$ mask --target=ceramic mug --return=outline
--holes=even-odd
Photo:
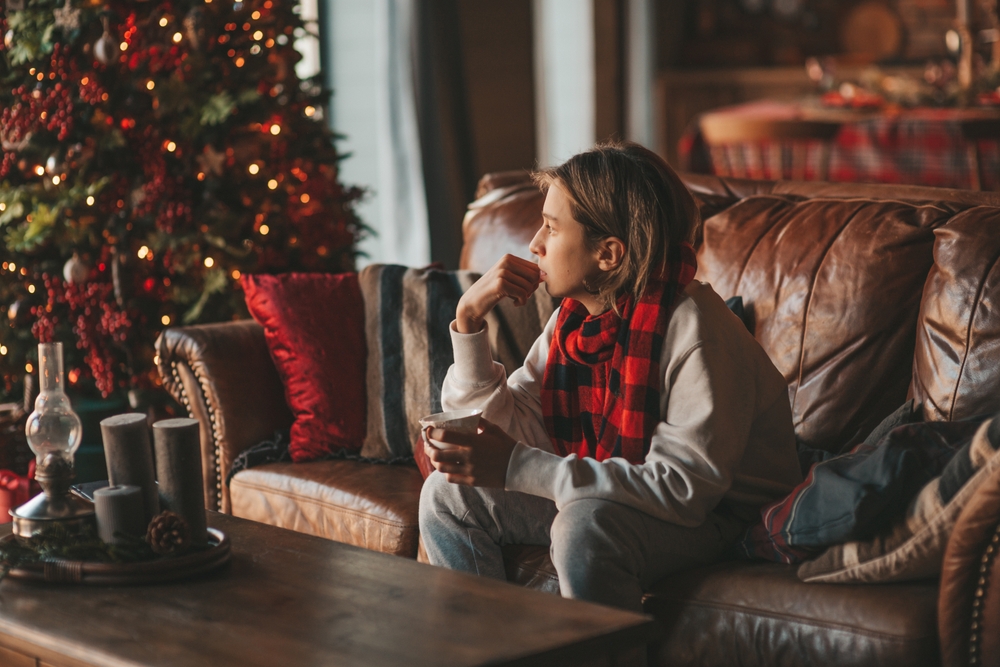
[[[482,413],[482,409],[468,409],[442,412],[424,417],[419,420],[425,442],[429,442],[433,446],[439,449],[447,449],[455,446],[448,443],[429,439],[427,435],[428,428],[436,428],[463,433],[476,433]]]

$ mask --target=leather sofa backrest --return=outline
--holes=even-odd
[[[750,181],[706,176],[682,175],[700,206],[704,223],[699,240],[699,279],[710,283],[725,298],[740,294],[755,316],[754,333],[788,382],[797,435],[809,445],[835,451],[862,437],[910,395],[926,403],[928,419],[954,419],[1000,408],[1000,268],[1000,194],[903,186]],[[506,252],[528,257],[527,245],[539,225],[543,197],[522,172],[486,175],[463,224],[462,268],[484,271]]]

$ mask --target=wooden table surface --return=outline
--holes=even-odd
[[[316,665],[415,666],[588,664],[650,641],[655,629],[650,617],[558,597],[221,514],[209,513],[209,525],[226,532],[232,543],[232,561],[219,570],[194,580],[150,586],[108,587],[36,584],[7,580],[0,583],[0,664],[17,666],[18,653],[54,667],[146,665],[188,667],[232,665],[255,666]],[[0,537],[10,532],[10,524],[0,527]]]

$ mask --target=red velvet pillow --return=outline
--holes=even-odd
[[[250,314],[264,327],[268,347],[284,386],[287,402],[295,418],[291,430],[289,451],[294,462],[311,461],[338,450],[360,451],[366,433],[366,346],[364,330],[364,310],[357,274],[319,274],[291,273],[280,275],[243,275],[241,281]]]

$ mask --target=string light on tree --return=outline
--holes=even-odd
[[[288,37],[303,26],[294,1],[248,0],[237,3],[149,0],[53,0],[25,3],[17,25],[0,13],[4,60],[13,49],[28,55],[16,64],[6,59],[5,84],[0,90],[0,211],[4,216],[4,258],[0,289],[12,325],[0,350],[0,403],[18,397],[29,350],[41,339],[67,342],[67,374],[76,389],[106,394],[158,387],[151,349],[163,326],[225,320],[245,313],[241,294],[232,284],[248,272],[351,271],[356,241],[367,231],[351,208],[362,192],[337,182],[338,154],[329,128],[315,120],[324,99],[321,81],[299,82],[293,65],[299,59]],[[299,188],[308,179],[308,194]]]

